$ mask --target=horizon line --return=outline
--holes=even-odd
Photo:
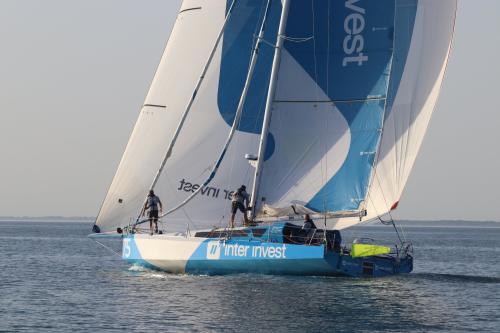
[[[27,216],[29,215],[21,216],[0,216],[0,220],[6,221],[11,220],[47,220],[51,219],[60,220],[68,220],[87,221],[91,222],[96,220],[96,216],[63,216],[57,215],[35,216]],[[433,219],[411,218],[405,218],[403,219],[398,219],[395,221],[404,222],[462,222],[485,223],[489,222],[496,223],[500,223],[500,220],[478,219],[463,219],[451,218],[447,219],[445,218]],[[376,222],[375,220],[369,222]]]

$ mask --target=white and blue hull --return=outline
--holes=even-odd
[[[347,276],[357,277],[372,276],[376,277],[411,272],[413,263],[411,255],[401,259],[390,256],[376,256],[360,258],[353,258],[349,255],[326,250],[324,245],[301,245],[266,242],[260,240],[242,239],[236,239],[222,240],[210,238],[160,235],[132,234],[124,236],[122,256],[127,262],[144,266],[153,269],[180,274],[206,274],[210,275],[244,273],[296,275]]]

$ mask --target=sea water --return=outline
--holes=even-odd
[[[466,224],[447,223],[406,226],[404,235],[413,241],[415,251],[414,273],[406,275],[374,279],[319,277],[269,276],[248,274],[212,276],[171,275],[125,264],[117,255],[86,237],[91,229],[91,223],[57,222],[0,222],[0,332],[99,332],[103,331],[162,332],[194,331],[281,332],[500,332],[500,224],[471,222]],[[356,237],[366,237],[395,242],[395,232],[391,226],[362,226],[343,232],[344,241],[349,242]],[[107,244],[116,250],[118,244]]]

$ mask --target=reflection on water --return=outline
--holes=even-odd
[[[100,331],[105,330],[148,331],[306,331],[365,332],[388,331],[399,332],[500,331],[500,295],[497,291],[500,280],[500,269],[496,264],[500,242],[500,229],[430,228],[408,228],[407,232],[415,246],[415,274],[377,279],[360,279],[325,277],[268,276],[245,274],[226,276],[207,276],[173,275],[128,265],[85,237],[90,227],[86,224],[64,223],[0,223],[0,250],[2,254],[0,313],[0,331]],[[355,237],[370,237],[380,239],[395,239],[391,227],[362,227],[344,232],[344,238],[349,241]]]

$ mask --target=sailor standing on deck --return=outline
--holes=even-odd
[[[232,202],[230,226],[232,228],[234,228],[234,220],[236,212],[239,209],[243,213],[244,217],[245,225],[248,225],[248,220],[246,211],[248,210],[249,202],[249,196],[246,190],[246,186],[242,184],[239,189],[233,193],[232,198]]]
[[[155,225],[154,233],[158,233],[158,224],[159,212],[162,213],[162,204],[158,196],[155,195],[153,190],[150,190],[146,201],[143,208],[143,217],[145,214],[147,209],[148,211],[148,215],[150,224],[151,236],[153,233],[153,222]]]

